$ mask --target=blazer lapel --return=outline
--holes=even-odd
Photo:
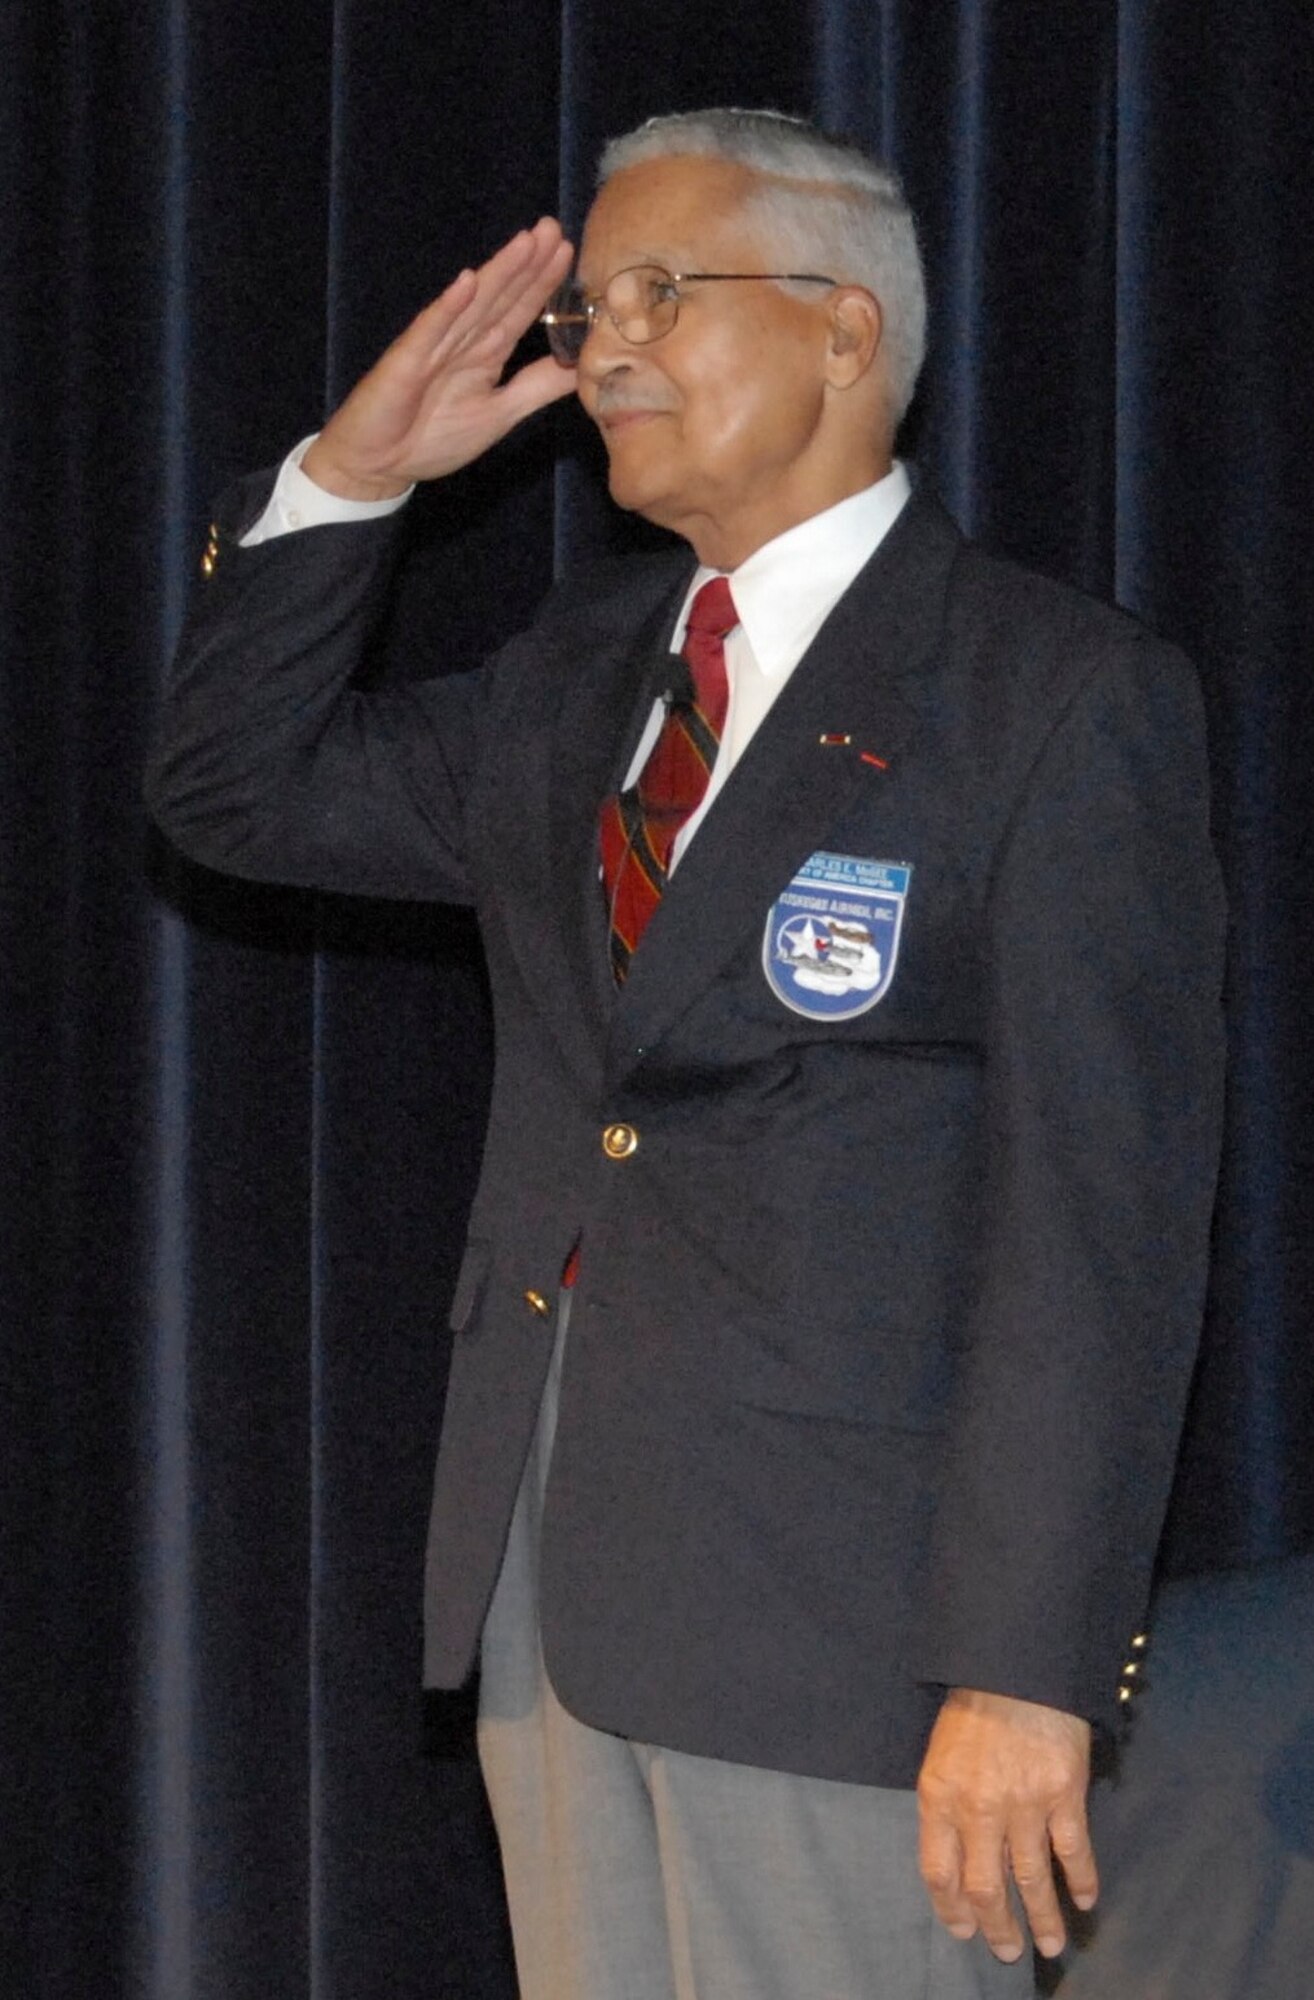
[[[827,833],[863,789],[878,803],[898,782],[900,756],[912,739],[917,714],[902,685],[923,669],[939,635],[949,569],[962,542],[958,531],[935,503],[915,498],[828,618],[707,815],[652,919],[612,1013],[607,1071],[613,1080],[666,1030],[741,946],[745,930],[760,930],[769,906],[809,855],[826,846]],[[852,737],[848,745],[825,741],[838,734]]]
[[[541,756],[518,779],[520,824],[546,828],[544,846],[527,857],[529,865],[507,925],[512,947],[532,988],[543,996],[544,1011],[567,1060],[588,1088],[595,1089],[606,1027],[616,996],[608,956],[605,909],[598,879],[597,819],[603,798],[619,785],[652,705],[665,684],[667,642],[691,568],[690,559],[679,557],[662,566],[644,594],[636,633],[634,599],[625,599],[626,616],[602,617],[591,627],[581,620],[577,662],[567,676],[559,711],[541,737]]]

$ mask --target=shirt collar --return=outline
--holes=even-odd
[[[898,461],[880,481],[802,522],[759,548],[729,575],[738,616],[759,669],[768,676],[780,675],[793,665],[832,608],[889,531],[911,494],[907,468]],[[700,564],[689,586],[672,641],[674,649],[681,645],[689,606],[698,588],[720,572]]]

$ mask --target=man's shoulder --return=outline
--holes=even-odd
[[[1179,648],[1133,612],[1071,582],[1057,578],[970,540],[964,540],[952,573],[944,610],[948,654],[975,661],[988,672],[1004,672],[1023,699],[1038,698],[1046,691],[1058,695],[1092,675],[1126,675],[1195,688],[1196,672]]]
[[[973,538],[963,536],[952,576],[954,608],[961,619],[1021,621],[1024,628],[1080,632],[1089,637],[1120,644],[1138,635],[1153,636],[1133,614],[1098,593],[1034,567]]]
[[[916,597],[921,642],[903,683],[914,704],[948,730],[995,755],[1027,759],[1077,703],[1111,727],[1172,735],[1197,732],[1201,690],[1195,670],[1180,650],[1127,610],[966,536],[925,486],[915,492],[897,538],[891,532],[889,559],[872,564],[858,583],[863,612],[878,616],[882,594],[893,589]]]
[[[563,573],[541,601],[531,622],[506,641],[492,657],[486,684],[498,721],[505,727],[510,717],[537,729],[554,718],[569,691],[644,672],[645,663],[663,648],[694,564],[692,554],[664,553],[582,561]]]
[[[601,633],[628,630],[657,613],[662,606],[693,573],[695,559],[690,551],[675,549],[653,553],[595,557],[569,565],[541,602],[535,621],[535,631],[582,624]]]

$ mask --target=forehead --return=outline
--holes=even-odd
[[[616,271],[639,262],[657,262],[672,270],[753,268],[762,255],[762,232],[745,207],[747,197],[761,185],[758,175],[730,161],[681,154],[643,162],[616,172],[600,191],[587,217],[580,247],[579,276],[587,290],[600,286]]]

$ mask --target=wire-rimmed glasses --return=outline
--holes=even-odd
[[[682,285],[694,283],[767,281],[811,283],[834,287],[839,281],[816,273],[698,272],[673,273],[658,265],[640,264],[614,273],[600,294],[588,296],[573,277],[563,283],[540,318],[554,358],[564,367],[576,366],[585,342],[601,311],[605,313],[622,338],[631,345],[647,345],[669,333],[677,323]]]

